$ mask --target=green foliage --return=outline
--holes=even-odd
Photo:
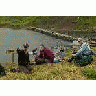
[[[41,25],[41,21],[43,25],[47,25],[46,24],[49,19],[49,16],[0,16],[0,26],[10,27],[15,28],[20,28],[30,26],[36,26]]]
[[[95,70],[91,70],[87,69],[82,71],[84,75],[85,75],[89,78],[93,80],[96,80],[96,71]]]
[[[77,20],[77,25],[78,29],[82,29],[80,30],[84,29],[82,30],[86,29],[84,30],[88,29],[91,30],[93,26],[96,26],[96,16],[79,16],[79,18]]]
[[[68,19],[71,23],[71,17],[70,19],[68,15],[67,17],[65,16],[0,16],[0,26],[2,27],[6,27],[19,28],[31,26],[46,28],[50,28],[49,29],[55,26],[60,27],[60,26],[63,27],[62,25],[68,25],[66,21]],[[89,28],[90,26],[90,28],[94,26],[96,26],[96,16],[79,16],[79,18],[77,17],[75,17],[77,22],[77,26],[74,26],[78,29],[85,29],[85,30]],[[86,24],[87,22],[87,26]],[[89,26],[88,24],[89,22]]]

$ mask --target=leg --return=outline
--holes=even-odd
[[[50,58],[52,59],[46,59],[48,60],[47,64],[49,65],[47,66],[53,66],[54,58]]]
[[[35,61],[37,65],[40,64],[45,63],[45,59],[41,58],[37,58],[36,60],[35,58]]]
[[[20,72],[29,73],[29,71],[26,66],[21,66],[20,64],[19,69]]]
[[[29,71],[30,72],[31,72],[33,68],[32,67],[28,65],[29,66],[26,66]]]

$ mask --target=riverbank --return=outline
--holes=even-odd
[[[74,37],[72,34],[71,35],[67,35],[67,34],[61,34],[62,33],[56,32],[57,31],[47,30],[48,29],[36,28],[36,27],[31,27],[32,26],[26,28],[27,30],[31,30],[36,32],[39,32],[43,34],[45,34],[55,38],[54,37],[59,39],[62,39],[62,40],[67,40],[67,41],[72,42],[78,39],[78,37],[77,36]],[[90,44],[91,47],[96,47],[96,39],[93,39],[90,37],[90,38],[87,37],[85,37],[84,36],[82,38],[84,42],[88,42]],[[83,31],[79,30],[79,33]],[[95,34],[95,32],[93,32]],[[86,31],[85,32],[87,33]],[[73,33],[71,32],[71,33]],[[79,37],[79,38],[81,38]],[[78,31],[78,30],[77,30]],[[91,39],[90,38],[91,38]]]
[[[48,35],[53,37],[57,37],[55,38],[66,40],[72,42],[73,40],[77,40],[78,39],[71,36],[64,34],[62,34],[58,32],[50,30],[39,28],[33,27],[29,26],[31,27],[28,27],[25,29],[30,30],[37,32],[41,32],[40,33]]]
[[[69,50],[71,49],[67,50],[67,52],[66,56],[65,61],[55,64],[57,63],[54,63],[51,67],[46,64],[38,65],[32,67],[34,68],[32,72],[33,73],[28,74],[20,73],[14,73],[10,72],[10,70],[12,67],[11,65],[9,69],[7,68],[9,67],[7,62],[5,65],[6,70],[5,70],[7,73],[7,75],[0,78],[0,80],[96,80],[96,60],[95,62],[96,57],[94,57],[94,60],[92,64],[85,66],[82,67],[78,66],[77,65],[73,63],[68,63],[67,61],[67,57],[68,59],[71,55],[71,50]],[[15,67],[16,69],[17,65],[15,62],[13,65],[14,69]]]

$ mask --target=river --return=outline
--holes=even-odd
[[[19,47],[23,48],[23,47],[22,45],[27,42],[29,43],[29,51],[32,51],[32,49],[37,48],[38,48],[40,44],[43,44],[48,47],[53,47],[58,45],[62,45],[66,46],[71,44],[71,42],[60,40],[62,39],[56,39],[55,37],[51,37],[47,35],[37,32],[31,31],[32,30],[18,29],[4,28],[0,28],[0,63],[11,62],[11,54],[7,54],[4,52],[8,49],[13,48],[15,49]],[[15,60],[13,61],[17,62],[18,61],[17,56],[17,54],[15,54]]]

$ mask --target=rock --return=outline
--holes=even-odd
[[[55,31],[43,29],[42,28],[38,28],[30,26],[31,27],[27,27],[28,30],[32,30],[37,32],[41,32],[41,33],[55,37],[61,39],[65,40],[70,41],[76,40],[78,38],[73,38],[73,37],[68,35],[59,33]]]
[[[27,30],[33,30],[33,31],[37,28],[35,27],[29,26],[31,27],[27,27]]]

